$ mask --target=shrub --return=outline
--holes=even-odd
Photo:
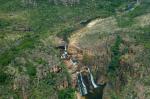
[[[59,99],[75,99],[75,94],[74,96],[75,90],[71,88],[67,88],[67,89],[59,91],[58,98]]]
[[[61,30],[61,33],[58,33],[57,36],[61,38],[64,38],[62,39],[68,42],[68,39],[72,33],[75,29],[71,27],[66,29],[65,28],[62,32]]]
[[[36,67],[32,65],[34,64],[29,63],[25,64],[27,65],[26,69],[27,67],[27,75],[28,73],[30,77],[34,77],[36,74]]]
[[[0,29],[2,29],[10,25],[9,21],[2,19],[0,19]]]
[[[124,17],[120,16],[122,17],[116,17],[118,25],[118,26],[124,28],[122,27],[127,27],[131,26],[134,22],[132,18],[128,17]]]
[[[83,56],[83,60],[82,60],[84,65],[88,65],[87,66],[90,64],[91,60],[92,59],[88,56],[89,55],[85,53]]]
[[[9,79],[9,75],[5,73],[2,71],[0,71],[0,84],[4,84],[8,83]]]
[[[120,63],[121,52],[119,51],[119,47],[122,41],[121,37],[119,36],[117,36],[116,39],[115,43],[111,48],[112,53],[112,57],[111,61],[109,65],[109,69],[108,69],[110,73],[114,73],[117,69],[119,67]]]

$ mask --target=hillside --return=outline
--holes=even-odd
[[[0,0],[0,75],[0,99],[102,99],[150,99],[150,87],[149,83],[150,79],[149,75],[150,71],[150,16],[150,4],[149,0],[74,0],[4,0]],[[85,84],[88,90],[88,94],[82,95],[80,89],[80,82]],[[67,50],[67,58],[63,59],[61,55]],[[94,88],[91,86],[94,82],[100,87]],[[64,50],[63,46],[67,44],[67,48]],[[91,84],[89,79],[93,80]],[[86,70],[88,68],[91,72]]]

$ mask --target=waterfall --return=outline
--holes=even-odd
[[[67,45],[65,43],[65,52],[67,49]]]
[[[91,72],[90,71],[89,67],[88,69],[89,73],[90,73],[90,77],[92,84],[94,87],[94,88],[98,88],[98,87],[94,81],[94,78]]]
[[[78,75],[77,75],[77,80],[79,88],[80,94],[83,95],[82,90],[80,83],[80,82],[79,78],[80,80],[79,75]],[[78,71],[77,73],[78,74]]]
[[[86,86],[83,81],[82,74],[80,72],[81,81],[83,86],[84,94],[87,94],[88,93],[87,90]]]

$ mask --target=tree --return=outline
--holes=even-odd
[[[108,69],[110,73],[114,73],[117,69],[119,67],[120,63],[121,52],[119,50],[120,45],[122,41],[121,37],[118,35],[116,38],[115,44],[111,47],[112,55],[111,59],[112,57],[110,64],[109,63],[109,68]]]
[[[71,88],[67,88],[69,89],[62,90],[60,91],[58,95],[59,95],[58,98],[59,99],[75,99],[75,94],[74,96],[75,90]]]

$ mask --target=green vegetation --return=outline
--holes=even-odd
[[[55,95],[54,92],[54,90],[52,84],[51,85],[47,83],[43,82],[45,81],[40,81],[38,86],[35,86],[35,84],[33,85],[31,85],[31,90],[32,88],[31,93],[33,94],[30,94],[30,99],[36,99],[34,98],[39,99],[46,99],[50,97],[52,99],[54,98],[51,96]]]
[[[83,60],[82,60],[84,65],[86,66],[89,65],[90,58],[87,54],[86,52],[83,56]]]
[[[5,99],[22,99],[26,94],[29,99],[56,99],[57,97],[60,99],[75,99],[75,89],[71,89],[71,78],[66,67],[59,58],[60,56],[58,52],[54,47],[56,47],[52,43],[56,36],[62,38],[68,42],[68,38],[72,35],[73,32],[81,28],[93,19],[99,18],[115,17],[118,24],[119,28],[123,29],[129,28],[128,35],[136,39],[136,44],[140,44],[144,46],[146,55],[144,55],[144,59],[142,61],[143,65],[148,69],[149,63],[150,36],[149,32],[150,30],[149,25],[141,27],[139,26],[135,27],[133,26],[136,22],[135,18],[142,15],[149,13],[150,9],[149,2],[148,0],[144,0],[140,5],[134,7],[134,11],[116,13],[117,9],[121,8],[122,6],[126,6],[133,0],[80,0],[79,4],[66,5],[59,3],[57,5],[53,3],[49,3],[50,0],[0,0],[0,70],[0,98]],[[122,40],[121,36],[117,36],[115,42],[111,48],[112,55],[108,70],[110,75],[116,75],[116,72],[119,70],[121,53],[119,49],[120,45],[122,44]],[[98,43],[103,38],[110,35],[107,33],[102,38],[101,32],[97,32],[96,28],[92,35],[88,35],[89,42],[86,46],[92,45]],[[98,64],[100,57],[93,60],[85,54],[83,58],[83,64],[87,65],[91,64],[89,60],[93,61]],[[63,81],[67,81],[69,85],[67,89],[60,90],[58,85],[61,85]],[[61,72],[57,73],[50,72],[53,66],[57,66],[61,68]],[[107,21],[105,26],[101,26],[104,34],[107,29],[108,22]],[[112,31],[115,26],[113,27],[114,22],[113,18],[112,18],[108,21],[113,21],[108,27],[112,27]],[[127,47],[124,49],[124,53],[127,53],[131,48]],[[149,79],[145,80],[143,77],[144,84],[148,85]],[[144,69],[140,71],[149,71],[143,67]],[[83,42],[87,42],[86,37]],[[112,98],[117,99],[115,96]],[[129,30],[137,30],[135,31],[131,31]]]
[[[8,65],[11,61],[12,59],[16,57],[16,55],[20,53],[22,51],[24,51],[24,49],[29,48],[33,48],[34,46],[35,41],[36,43],[35,39],[33,39],[29,37],[24,37],[24,39],[21,43],[20,45],[12,47],[11,49],[7,50],[3,53],[1,54],[0,59],[0,65],[3,66]]]
[[[5,73],[2,71],[0,71],[0,84],[7,84],[10,79],[9,75]]]
[[[116,95],[117,94],[112,92],[111,95],[111,99],[122,99],[120,97]]]
[[[63,39],[63,40],[68,42],[68,38],[70,37],[72,32],[75,30],[77,30],[71,27],[66,29],[65,29],[59,33],[57,33],[57,36]]]
[[[119,69],[120,63],[121,52],[120,52],[119,48],[122,41],[121,37],[118,35],[116,38],[116,40],[114,44],[111,48],[112,54],[111,61],[109,65],[108,72],[109,70],[109,73],[113,74],[117,74],[115,72]]]
[[[0,29],[2,29],[10,25],[10,22],[9,21],[0,19]]]
[[[115,18],[117,19],[118,26],[121,27],[127,27],[132,26],[133,22],[134,23],[133,19],[129,17],[122,16],[120,17]]]
[[[58,95],[58,99],[75,99],[75,90],[71,88],[67,88],[69,89],[61,90]]]
[[[20,17],[25,18],[25,21],[26,19],[28,23],[27,26],[30,26],[31,30],[35,33],[32,34],[35,35],[30,37],[32,38],[23,39],[23,42],[18,46],[7,51],[2,54],[0,58],[1,62],[0,62],[2,65],[6,65],[9,64],[14,57],[19,54],[20,50],[23,50],[30,47],[35,45],[36,41],[37,41],[44,38],[48,35],[52,35],[54,33],[58,34],[59,37],[63,37],[66,41],[67,39],[67,38],[74,29],[72,27],[81,21],[97,17],[97,16],[102,17],[106,17],[112,15],[113,12],[115,12],[111,10],[114,9],[122,2],[118,3],[120,1],[114,2],[107,1],[111,3],[109,4],[105,1],[103,1],[99,2],[99,0],[95,0],[97,1],[95,2],[88,0],[87,1],[86,3],[82,1],[79,5],[70,6],[54,5],[41,0],[37,1],[37,6],[25,4],[26,5],[22,4],[19,0],[15,0],[10,2],[6,1],[1,1],[1,3],[0,12],[8,17],[8,18],[12,16],[17,16],[18,13],[23,13],[23,15],[18,17],[18,19],[16,17],[15,20],[19,20]],[[1,28],[2,26],[4,30],[6,29],[10,22],[3,19],[2,18],[1,24]],[[101,5],[101,8],[99,8],[99,5]],[[8,15],[12,13],[12,15],[8,16]],[[24,22],[24,20],[22,20],[21,23]],[[9,30],[13,32],[15,31],[11,30]]]
[[[68,73],[68,69],[67,69],[65,64],[62,63],[60,66],[63,70],[63,75],[65,75],[67,79],[65,80],[67,80],[70,85],[71,83],[71,79],[72,79],[69,72]]]
[[[27,74],[29,74],[29,76],[34,77],[32,76],[36,76],[36,67],[32,65],[34,64],[29,63],[26,64],[27,68]]]
[[[129,27],[133,25],[135,21],[134,20],[135,17],[145,14],[150,12],[149,9],[150,9],[149,5],[150,3],[146,0],[144,1],[143,1],[141,5],[132,4],[133,2],[125,3],[125,5],[129,5],[131,3],[132,5],[132,10],[134,11],[128,11],[128,14],[127,12],[122,14],[118,16],[116,16],[116,19],[118,23],[119,28],[120,27]]]
[[[131,11],[125,15],[131,18],[135,18],[136,17],[144,14],[149,13],[149,7],[150,9],[149,5],[150,3],[148,2],[147,1],[148,0],[143,1],[145,2],[142,2],[142,4],[138,6],[135,7],[134,11]]]
[[[142,43],[148,50],[150,47],[150,42],[149,44],[150,40],[150,35],[149,30],[150,32],[150,26],[147,26],[143,28],[138,29],[144,33],[140,33],[137,35],[135,37],[138,43]]]

